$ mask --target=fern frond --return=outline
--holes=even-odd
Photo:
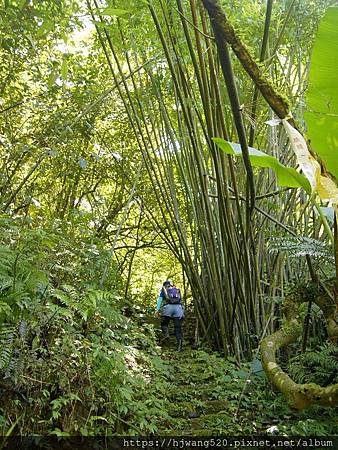
[[[10,316],[12,311],[10,307],[7,302],[0,300],[0,313],[1,317],[2,315],[6,316]]]
[[[1,324],[0,327],[0,340],[2,336],[10,335],[15,333],[15,327],[13,325],[5,324]]]
[[[15,327],[5,324],[0,324],[0,349],[1,347],[0,356],[0,370],[8,367],[12,357],[13,346],[12,346],[15,334]]]
[[[269,248],[270,252],[283,252],[287,253],[289,257],[294,258],[303,256],[308,255],[314,258],[321,258],[327,261],[334,262],[334,257],[331,249],[326,243],[312,238],[306,237],[278,237],[270,239],[269,244]]]
[[[290,359],[288,366],[288,370],[295,381],[299,383],[304,383],[313,382],[325,386],[327,382],[334,383],[338,382],[338,347],[333,343],[328,342],[324,344],[316,351],[308,351]]]

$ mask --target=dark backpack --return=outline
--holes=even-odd
[[[166,289],[164,287],[165,298],[168,304],[177,304],[181,303],[181,294],[179,289],[174,286]]]

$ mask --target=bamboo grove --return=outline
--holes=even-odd
[[[2,78],[0,85],[0,224],[2,261],[0,269],[0,344],[4,346],[0,369],[5,371],[26,357],[26,372],[35,384],[40,368],[34,362],[41,349],[41,374],[51,361],[48,346],[59,345],[58,336],[62,333],[72,378],[77,370],[73,355],[82,357],[91,328],[99,327],[118,362],[116,387],[122,413],[117,432],[129,423],[123,377],[133,387],[134,337],[123,332],[125,322],[146,354],[149,342],[141,336],[149,333],[152,351],[161,351],[154,329],[160,323],[155,311],[155,297],[162,279],[175,279],[182,290],[188,319],[194,321],[194,346],[218,351],[216,356],[239,366],[258,361],[260,368],[298,410],[315,403],[330,407],[337,403],[336,371],[318,391],[305,376],[294,383],[292,377],[305,359],[308,348],[337,335],[337,312],[338,236],[336,202],[320,196],[319,189],[312,189],[283,120],[300,134],[319,170],[317,179],[325,178],[336,186],[338,168],[331,154],[328,167],[307,137],[311,123],[335,117],[334,98],[325,102],[320,94],[318,104],[326,103],[328,114],[308,105],[311,88],[311,52],[325,18],[335,0],[258,0],[253,2],[214,0],[90,0],[47,2],[12,1],[0,6],[3,23],[0,39]],[[105,361],[104,390],[115,396],[107,384],[115,358],[108,358],[97,340],[93,346],[93,368],[98,354]],[[290,376],[278,364],[277,352],[291,343],[300,359],[289,364]],[[330,135],[318,133],[322,146],[336,143],[334,124]],[[95,412],[99,417],[99,396],[91,395]],[[65,324],[80,337],[72,343]],[[110,320],[118,328],[121,338],[115,339]],[[297,182],[289,184],[284,178],[292,172]],[[134,412],[143,418],[138,397]],[[336,350],[330,344],[324,350],[329,357]],[[58,362],[63,367],[64,350],[58,351]],[[53,401],[59,396],[56,376]],[[270,163],[257,164],[259,154]],[[91,385],[90,370],[83,378]],[[151,365],[155,378],[157,358]],[[140,376],[140,386],[150,382]],[[120,339],[126,348],[119,354]],[[22,350],[17,359],[16,345]]]
[[[307,196],[295,190],[279,189],[273,174],[253,173],[249,158],[244,159],[244,165],[221,153],[211,139],[216,136],[235,142],[246,142],[259,148],[269,149],[283,161],[292,159],[285,133],[268,127],[263,122],[274,116],[260,99],[257,88],[251,98],[249,93],[254,86],[244,75],[236,60],[226,48],[227,67],[220,66],[217,50],[207,13],[202,4],[196,0],[171,2],[161,1],[147,5],[161,45],[157,55],[150,54],[151,43],[139,50],[140,43],[124,19],[116,18],[119,35],[111,38],[96,1],[87,4],[96,22],[97,33],[113,78],[128,115],[156,201],[161,207],[161,217],[154,217],[151,210],[144,204],[145,212],[160,231],[163,239],[181,264],[191,288],[199,321],[201,337],[226,354],[234,354],[239,358],[250,355],[257,342],[273,325],[275,302],[281,294],[280,284],[294,276],[280,257],[270,253],[267,244],[269,236],[313,230],[314,235],[319,233],[320,223],[306,212]],[[273,2],[268,2],[259,51],[261,64],[272,79],[288,96],[295,110],[300,109],[306,74],[304,55],[295,49],[288,54],[283,63],[277,56],[289,18],[294,12],[295,2],[291,2],[278,32],[270,28]],[[130,49],[124,52],[119,51],[120,47]],[[301,212],[295,216],[295,208]]]

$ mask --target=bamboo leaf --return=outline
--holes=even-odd
[[[48,78],[47,82],[49,87],[52,87],[55,83],[56,79],[57,79],[59,74],[58,72],[58,68],[56,65],[51,72]]]
[[[42,37],[43,35],[47,34],[51,31],[54,30],[55,26],[54,22],[51,20],[52,19],[46,18],[43,22],[39,29],[38,28],[37,35],[38,37]]]
[[[63,80],[66,80],[68,75],[68,65],[67,58],[63,58],[61,66],[61,73]]]
[[[117,17],[124,16],[122,15],[128,14],[129,10],[114,8],[110,6],[109,6],[107,7],[102,9],[100,8],[96,8],[95,11],[102,15]]]

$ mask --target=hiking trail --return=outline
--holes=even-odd
[[[159,328],[159,319],[151,321],[158,329],[159,344],[161,348],[161,358],[164,365],[167,369],[167,384],[164,388],[163,396],[168,413],[168,417],[159,418],[159,428],[157,434],[161,436],[167,435],[176,436],[202,436],[237,435],[244,432],[249,433],[261,426],[265,431],[266,427],[264,423],[256,425],[257,413],[261,406],[259,396],[250,389],[250,383],[247,379],[249,373],[238,366],[234,358],[226,359],[211,350],[193,349],[190,344],[194,342],[194,318],[185,319],[184,330],[184,343],[182,352],[177,352],[176,338],[173,334],[173,324],[170,325],[170,338],[162,340]]]

